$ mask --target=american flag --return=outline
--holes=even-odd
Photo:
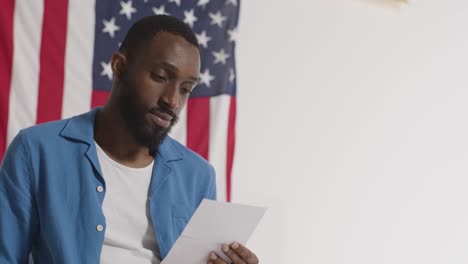
[[[239,9],[239,0],[54,0],[0,0],[0,159],[2,159],[8,144],[21,129],[36,124],[73,116],[87,111],[96,106],[104,104],[111,89],[112,73],[109,63],[111,54],[117,51],[129,27],[141,17],[156,14],[168,14],[181,19],[193,29],[199,41],[202,60],[201,69],[201,80],[180,116],[180,120],[172,132],[173,137],[201,155],[213,165],[217,173],[218,200],[231,200],[231,172],[233,163],[235,136],[236,92],[235,48]]]

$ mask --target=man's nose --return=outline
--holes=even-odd
[[[165,92],[162,98],[164,103],[169,109],[173,110],[177,108],[178,107],[179,95],[178,89],[176,84],[175,83],[171,83],[171,84],[166,86]]]

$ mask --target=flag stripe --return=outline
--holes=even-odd
[[[39,58],[41,35],[41,31],[44,8],[42,1],[16,1],[14,15],[14,49],[10,97],[7,138],[9,144],[19,130],[34,124],[36,119],[39,70]]]
[[[0,56],[4,62],[0,64],[0,87],[3,87],[0,90],[0,159],[3,157],[7,143],[7,136],[8,115],[10,91],[11,77],[13,58],[13,28],[14,10],[15,0],[4,0],[0,11]]]
[[[210,103],[210,130],[209,161],[214,167],[217,177],[217,194],[219,199],[226,200],[227,196],[226,187],[226,168],[227,154],[226,150],[227,138],[227,133],[229,117],[229,113],[230,95],[220,95],[211,97]]]
[[[231,201],[232,195],[231,197],[232,185],[232,171],[234,159],[235,149],[236,121],[236,98],[234,95],[230,100],[229,117],[227,133],[228,133],[227,138],[227,173],[226,177],[227,199],[228,202]]]
[[[65,51],[67,30],[68,0],[44,0],[44,16],[42,30],[42,38],[40,56],[40,67],[39,86],[37,116],[36,123],[41,123],[61,118],[61,114],[63,98],[64,72]]]
[[[192,98],[188,100],[187,107],[187,147],[201,155],[204,158],[208,160],[209,144],[210,134],[209,136],[210,126],[209,121],[210,109],[210,97],[200,97],[198,98]]]
[[[106,102],[108,97],[109,97],[110,93],[109,91],[93,90],[92,93],[91,104],[91,108],[93,108],[97,106],[101,106],[105,105]]]
[[[92,71],[94,43],[95,11],[94,12],[95,1],[69,0],[68,15],[68,21],[66,41],[65,66],[64,86],[63,95],[62,118],[66,118],[88,111],[91,105],[92,83]]]

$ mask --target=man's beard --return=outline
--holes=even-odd
[[[165,138],[178,119],[177,115],[171,110],[163,106],[156,107],[158,111],[163,112],[172,116],[171,125],[167,128],[161,127],[154,124],[147,124],[145,121],[145,117],[152,108],[149,108],[141,103],[139,103],[133,87],[124,79],[121,84],[121,92],[119,95],[119,102],[120,112],[127,127],[137,143],[148,148],[151,155],[155,156],[159,146]]]

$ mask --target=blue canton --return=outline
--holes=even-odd
[[[196,34],[200,44],[201,64],[200,82],[190,97],[209,97],[224,94],[236,96],[235,45],[236,41],[239,9],[239,0],[233,0],[130,0],[124,1],[98,0],[96,4],[96,18],[93,69],[93,89],[110,92],[112,84],[112,72],[110,66],[110,59],[113,52],[117,51],[131,25],[144,16],[163,14],[174,16],[188,24]]]

